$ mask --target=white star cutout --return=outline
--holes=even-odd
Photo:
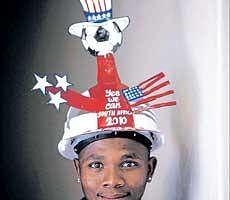
[[[102,15],[102,18],[106,18],[106,14],[104,12]]]
[[[98,21],[99,20],[101,19],[101,15],[99,13],[97,16]]]
[[[54,94],[50,92],[49,91],[50,98],[50,102],[49,100],[48,104],[52,104],[57,108],[55,109],[59,110],[59,107],[61,103],[63,103],[67,102],[65,99],[61,98],[61,92],[59,91],[58,93]]]
[[[57,83],[56,87],[60,87],[66,92],[68,86],[73,85],[67,82],[67,78],[66,75],[62,77],[60,77],[57,75],[55,75],[56,79],[58,83]]]
[[[42,78],[35,74],[34,75],[37,81],[36,85],[31,89],[33,90],[40,89],[44,96],[46,92],[45,89],[46,87],[51,86],[53,85],[48,82],[47,81],[47,76],[45,76]]]
[[[109,13],[106,14],[109,19],[111,17],[111,13],[107,12]]]
[[[95,22],[96,19],[96,16],[94,15],[93,14],[92,18]]]

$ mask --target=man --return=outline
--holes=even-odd
[[[153,155],[153,151],[163,143],[163,137],[157,128],[155,117],[152,110],[145,111],[141,113],[133,115],[135,126],[133,129],[127,130],[124,127],[121,131],[115,127],[111,127],[106,130],[97,130],[97,115],[94,113],[89,113],[79,114],[78,110],[74,108],[70,108],[65,125],[65,132],[63,138],[58,145],[59,151],[65,158],[73,160],[76,171],[77,180],[81,185],[86,200],[98,200],[102,199],[106,200],[113,199],[121,199],[140,200],[144,193],[146,184],[151,181],[158,160]]]
[[[117,138],[102,139],[91,143],[79,152],[79,159],[75,159],[74,163],[76,167],[77,174],[81,183],[83,191],[87,200],[106,199],[121,199],[140,200],[145,190],[146,183],[151,181],[153,173],[155,169],[157,161],[155,157],[150,157],[149,149],[141,143],[131,139],[121,138],[117,137]]]

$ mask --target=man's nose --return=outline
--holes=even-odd
[[[119,188],[124,186],[125,184],[125,180],[122,175],[122,174],[119,169],[118,169],[115,167],[109,167],[111,168],[104,169],[104,174],[103,187],[110,188]]]

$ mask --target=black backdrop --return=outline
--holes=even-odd
[[[0,96],[1,101],[0,140],[0,199],[7,200],[32,199],[34,200],[39,199],[38,195],[36,179],[32,170],[33,169],[27,167],[25,155],[21,151],[21,145],[23,145],[23,141],[22,135],[26,122],[21,116],[23,115],[23,101],[25,97],[26,83],[27,76],[31,76],[32,70],[27,68],[29,67],[23,64],[25,60],[33,52],[34,44],[34,40],[39,33],[39,25],[43,16],[43,10],[47,2],[46,0],[13,0],[1,2],[1,29],[0,33],[1,43],[0,42],[1,50],[0,82],[1,90]]]

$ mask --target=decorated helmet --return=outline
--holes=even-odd
[[[127,17],[116,18],[112,19],[112,7],[111,0],[81,0],[82,7],[87,21],[86,22],[76,23],[70,26],[69,33],[76,36],[80,38],[84,47],[90,54],[95,56],[100,55],[105,55],[108,53],[112,53],[116,52],[118,48],[122,43],[122,32],[129,24],[129,18]]]
[[[83,94],[74,90],[69,88],[72,84],[68,82],[66,75],[62,77],[55,75],[57,81],[57,85],[47,82],[47,76],[41,77],[35,74],[35,78],[37,82],[33,88],[33,90],[39,89],[45,95],[51,96],[48,104],[53,104],[59,111],[60,104],[65,103],[70,106],[64,128],[64,134],[58,145],[58,149],[61,155],[70,160],[77,158],[82,149],[89,144],[98,140],[117,137],[122,138],[129,138],[145,145],[151,152],[159,147],[164,142],[163,137],[158,128],[155,114],[153,110],[162,107],[176,105],[175,101],[158,102],[159,99],[174,93],[171,89],[164,90],[171,83],[165,79],[165,74],[161,72],[145,80],[137,85],[130,87],[123,83],[121,81],[117,71],[115,60],[113,53],[115,53],[109,49],[104,48],[103,55],[96,54],[97,68],[97,84],[86,91]],[[112,12],[109,6],[105,5],[111,5],[111,0],[92,0],[88,1],[81,1],[87,20],[98,19],[92,16],[101,16],[99,21],[94,21],[91,23],[104,23],[110,20],[114,22],[111,18],[111,14],[106,14]],[[78,25],[71,25],[76,32],[80,30]],[[84,4],[91,1],[90,5]],[[107,44],[102,43],[102,47]],[[87,28],[87,24],[83,25]],[[85,9],[88,9],[86,13]]]
[[[95,141],[108,138],[113,138],[115,137],[132,139],[142,144],[148,148],[151,152],[159,147],[163,144],[164,140],[163,136],[158,129],[155,115],[153,110],[147,110],[137,114],[133,114],[133,116],[135,127],[119,127],[99,128],[97,122],[98,113],[81,113],[81,111],[75,108],[71,107],[69,110],[65,124],[63,137],[59,143],[58,148],[61,155],[68,159],[72,159],[77,158],[81,150],[89,144]],[[121,114],[120,118],[115,118],[112,120],[117,121],[125,119]]]

